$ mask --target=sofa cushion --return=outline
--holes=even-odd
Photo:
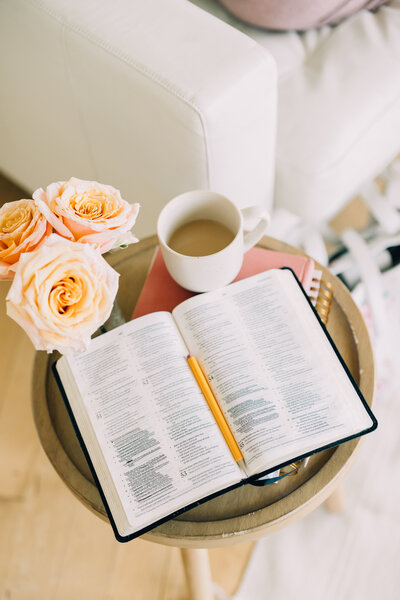
[[[352,194],[356,193],[365,181],[376,176],[400,150],[400,1],[383,7],[375,14],[364,11],[332,30],[329,36],[308,55],[300,67],[281,79],[279,89],[276,188],[275,200],[280,205],[293,210],[301,201],[301,213],[308,218],[327,218],[339,210]]]
[[[374,13],[363,10],[336,27],[327,26],[300,33],[292,31],[282,33],[262,30],[245,25],[228,12],[215,0],[195,0],[197,4],[250,36],[273,55],[278,65],[279,76],[275,203],[308,219],[322,220],[335,214],[365,181],[376,176],[397,153],[400,148],[400,0],[395,0]]]

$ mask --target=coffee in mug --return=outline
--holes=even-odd
[[[230,200],[224,196],[214,192],[200,190],[188,192],[176,197],[166,204],[160,213],[157,224],[157,234],[165,264],[170,274],[176,282],[186,289],[196,292],[210,291],[228,284],[234,280],[241,267],[244,253],[256,244],[264,233],[269,222],[269,215],[264,207],[256,206],[240,209]],[[256,219],[258,224],[249,232],[243,232],[248,221],[254,222]]]
[[[168,246],[173,250],[181,254],[189,256],[207,256],[223,250],[227,246],[233,241],[235,235],[228,227],[221,223],[212,219],[198,219],[184,224],[174,231],[168,241]]]

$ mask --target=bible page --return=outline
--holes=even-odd
[[[89,435],[92,439],[92,462],[101,482],[107,480],[108,486],[102,486],[116,523],[122,508],[131,527],[137,531],[189,504],[239,481],[242,477],[241,472],[231,455],[186,361],[188,351],[169,313],[153,313],[132,321],[92,340],[89,351],[66,358],[78,388],[81,403],[70,401],[84,440]],[[124,532],[129,527],[120,516],[120,527]]]
[[[373,424],[292,273],[288,270],[270,270],[212,292],[194,297],[184,302],[172,312],[191,351],[198,358],[245,458],[247,472],[254,474],[266,470],[366,429]]]

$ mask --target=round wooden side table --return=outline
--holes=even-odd
[[[311,457],[307,466],[296,475],[285,478],[276,484],[262,488],[250,486],[241,487],[193,509],[161,525],[143,537],[154,542],[183,548],[182,555],[193,600],[207,600],[212,597],[206,548],[226,546],[259,538],[269,534],[305,515],[324,501],[334,510],[341,501],[340,482],[353,463],[360,445],[360,438]],[[106,521],[105,510],[71,423],[51,369],[53,363],[58,357],[57,352],[50,355],[41,352],[36,355],[33,377],[33,415],[42,446],[58,474],[84,505]],[[368,403],[373,403],[373,355],[366,326],[349,292],[337,278],[322,267],[324,277],[334,286],[334,297],[328,323],[328,330]],[[110,256],[108,261],[121,274],[118,301],[125,318],[130,318],[142,287],[158,240],[153,236]],[[266,236],[259,245],[266,248],[296,254],[303,254],[295,248]]]

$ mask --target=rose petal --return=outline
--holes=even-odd
[[[56,215],[52,212],[48,206],[43,200],[35,199],[35,202],[37,207],[59,235],[68,239],[74,240],[74,236],[71,232]]]
[[[0,261],[0,281],[9,281],[13,279],[15,273],[16,265],[12,264],[11,265],[2,261]]]
[[[122,232],[118,231],[109,231],[101,233],[92,233],[81,237],[78,241],[81,243],[90,244],[99,249],[102,254],[115,247],[125,244],[127,245],[133,243],[138,242],[138,239],[130,232]]]

